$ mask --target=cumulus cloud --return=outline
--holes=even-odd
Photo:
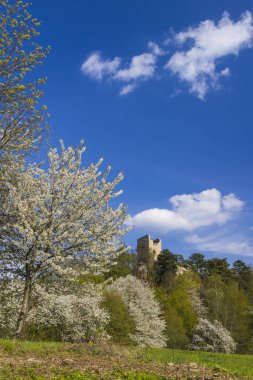
[[[244,203],[235,194],[222,195],[216,188],[205,190],[199,193],[176,195],[170,198],[171,208],[165,209],[156,208],[145,210],[133,216],[129,216],[126,224],[131,225],[149,230],[165,233],[171,231],[193,231],[199,228],[214,225],[222,225],[235,217],[235,215],[243,209]]]
[[[181,80],[187,82],[190,87],[190,91],[194,93],[202,100],[210,88],[218,86],[220,76],[229,76],[229,69],[225,68],[220,71],[217,67],[220,59],[231,54],[236,55],[243,49],[252,47],[253,37],[252,13],[248,12],[243,13],[239,21],[233,23],[228,13],[224,13],[220,21],[216,24],[210,20],[203,21],[195,28],[190,27],[186,31],[175,34],[174,41],[179,44],[183,44],[190,41],[192,43],[189,49],[176,51],[167,63],[165,68],[178,75]]]
[[[82,74],[98,81],[108,78],[110,83],[115,82],[121,83],[122,86],[119,91],[119,95],[126,95],[132,93],[138,86],[141,81],[146,81],[154,77],[157,71],[161,73],[162,66],[166,70],[179,77],[180,82],[185,82],[189,87],[189,91],[195,94],[200,99],[204,99],[207,93],[212,89],[219,89],[221,78],[229,77],[231,73],[228,65],[223,64],[224,58],[231,55],[238,56],[241,50],[253,47],[253,18],[251,12],[247,11],[243,13],[238,21],[233,21],[228,13],[225,12],[218,23],[211,20],[201,21],[197,27],[188,27],[185,31],[181,31],[168,40],[164,41],[165,47],[168,42],[171,46],[170,50],[175,49],[173,54],[162,48],[153,41],[149,41],[146,50],[140,54],[136,54],[128,59],[128,63],[124,63],[123,59],[117,56],[111,59],[104,59],[100,52],[94,52],[90,54],[81,66],[81,70]],[[165,66],[159,60],[163,56],[168,56]],[[176,96],[174,92],[171,97]],[[158,78],[163,78],[160,74]]]
[[[115,78],[124,81],[128,81],[135,80],[139,78],[148,78],[153,76],[154,74],[156,61],[156,57],[154,54],[150,53],[143,53],[143,54],[135,56],[131,59],[131,62],[128,68],[120,70],[115,74]]]
[[[120,95],[125,95],[133,91],[136,87],[137,80],[146,80],[154,76],[156,68],[157,58],[165,53],[158,45],[151,41],[148,44],[148,48],[150,49],[150,53],[145,53],[132,57],[131,61],[128,68],[118,70],[114,77],[117,81],[118,80],[126,82],[130,82],[130,84],[122,87],[120,91]]]
[[[114,74],[117,70],[119,66],[121,61],[119,57],[115,57],[114,59],[110,60],[106,60],[102,59],[100,52],[97,52],[90,54],[88,58],[85,60],[81,66],[81,70],[82,74],[89,76],[94,79],[97,80],[102,80],[105,75],[109,75]]]

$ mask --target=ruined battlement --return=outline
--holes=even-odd
[[[150,235],[145,235],[137,240],[137,262],[141,262],[146,263],[150,260],[150,258],[155,261],[162,250],[162,243],[161,239],[157,239],[153,240],[150,237]]]

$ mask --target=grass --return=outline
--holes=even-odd
[[[157,376],[153,374],[144,373],[142,372],[137,373],[129,372],[117,372],[106,375],[102,377],[97,375],[93,375],[77,371],[55,370],[51,372],[50,377],[45,376],[37,375],[35,370],[31,368],[29,369],[23,369],[19,368],[15,370],[11,368],[6,368],[1,374],[0,380],[27,380],[25,379],[34,380],[81,380],[165,380],[165,378],[161,376]]]
[[[219,368],[224,370],[231,374],[241,377],[245,377],[251,380],[253,379],[253,355],[226,354],[218,353],[201,352],[180,350],[164,349],[152,349],[146,348],[143,352],[143,360],[164,363],[172,362],[173,363],[189,363],[193,362],[211,368]]]
[[[0,380],[6,380],[10,379],[17,380],[43,380],[47,379],[64,380],[95,380],[100,379],[121,380],[160,380],[165,379],[164,372],[158,368],[165,368],[167,363],[175,363],[175,367],[180,364],[183,368],[183,363],[195,363],[202,367],[209,368],[216,371],[222,370],[228,374],[236,376],[232,378],[253,380],[253,355],[224,354],[178,350],[164,349],[154,349],[123,346],[108,344],[97,346],[78,344],[51,342],[37,342],[6,340],[0,340]],[[177,379],[193,379],[193,377],[182,375]],[[93,366],[85,366],[84,363],[91,363]],[[131,370],[131,363],[135,364]],[[223,377],[214,377],[220,379]],[[171,379],[177,378],[172,376]]]
[[[33,352],[52,351],[60,351],[66,347],[66,343],[56,342],[44,342],[46,341],[39,342],[27,341],[7,340],[0,340],[0,348],[4,350],[5,352],[10,353],[10,354],[15,352],[16,353]]]

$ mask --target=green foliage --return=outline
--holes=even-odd
[[[134,269],[136,260],[135,256],[133,253],[123,252],[124,253],[120,253],[115,259],[115,262],[111,265],[109,270],[104,276],[106,279],[111,277],[113,278],[124,277],[130,274],[133,274]]]
[[[192,331],[197,321],[197,314],[195,310],[191,299],[190,292],[193,289],[199,289],[202,283],[198,274],[188,269],[184,274],[176,276],[174,278],[170,288],[164,285],[156,288],[156,294],[162,306],[163,312],[163,317],[166,322],[166,329],[165,333],[167,338],[167,346],[173,348],[186,348],[190,342]]]
[[[235,273],[235,277],[237,280],[239,284],[240,289],[245,291],[249,296],[250,297],[252,302],[253,302],[253,273],[252,269],[243,262],[241,260],[237,260],[233,265],[233,269]]]
[[[174,348],[184,348],[189,342],[189,338],[188,338],[186,330],[182,316],[180,316],[178,310],[171,304],[171,300],[168,296],[167,292],[161,287],[156,288],[156,295],[161,304],[163,313],[163,317],[166,323],[165,335],[167,339],[167,347]]]
[[[174,279],[176,274],[177,266],[178,261],[176,255],[175,255],[167,249],[165,249],[158,255],[157,262],[156,260],[154,271],[155,269],[155,281],[157,285],[162,285],[166,287],[167,288],[171,288]]]
[[[61,332],[57,326],[39,326],[35,324],[29,323],[30,324],[25,324],[24,330],[22,334],[22,339],[24,339],[28,341],[39,341],[37,340],[49,342],[60,341],[62,340]]]
[[[176,277],[173,285],[173,289],[184,289],[186,292],[192,289],[199,289],[201,286],[201,279],[199,275],[197,273],[193,271],[188,268],[188,270],[184,273]]]
[[[79,283],[82,284],[87,282],[90,283],[90,282],[95,284],[99,284],[103,283],[105,279],[103,275],[89,274],[85,274],[87,275],[82,275],[78,280]]]
[[[115,342],[126,343],[130,343],[131,341],[129,335],[134,333],[135,329],[135,324],[133,319],[129,313],[129,311],[127,307],[123,301],[121,296],[117,293],[110,291],[106,291],[104,295],[104,300],[103,305],[105,309],[109,312],[110,317],[110,321],[109,321],[106,329],[108,334],[110,335]]]
[[[252,348],[252,332],[250,328],[250,305],[248,297],[243,291],[239,289],[239,285],[236,281],[231,281],[228,283],[224,282],[222,277],[216,274],[209,277],[205,286],[205,300],[206,300],[211,318],[220,321],[224,327],[230,331],[233,337],[238,344],[237,350],[240,352],[246,352]]]
[[[246,352],[252,349],[252,332],[250,328],[250,317],[249,313],[250,309],[250,305],[247,296],[239,288],[239,284],[233,281],[228,285],[226,286],[225,290],[223,306],[223,323],[225,327],[229,329],[238,345],[237,350],[239,352]]]
[[[189,258],[187,261],[188,265],[199,274],[202,276],[205,274],[207,265],[207,262],[204,255],[200,253],[193,253]]]
[[[112,378],[116,377],[117,380],[161,380],[166,379],[162,376],[159,376],[154,374],[141,372],[125,372],[119,371],[121,372],[116,372],[112,374]]]
[[[193,308],[190,297],[186,290],[182,289],[178,289],[174,291],[168,296],[168,301],[171,306],[175,308],[178,314],[182,319],[184,327],[186,331],[187,336],[191,336],[191,332],[197,321],[197,317],[196,313]]]
[[[207,273],[209,276],[214,275],[220,275],[223,279],[224,280],[229,280],[233,277],[233,273],[232,272],[229,268],[229,263],[228,263],[226,258],[222,259],[217,258],[213,258],[209,260],[208,259],[206,266]]]
[[[28,80],[27,75],[37,66],[41,64],[48,53],[49,49],[44,49],[36,43],[36,38],[39,34],[38,29],[41,23],[28,12],[29,4],[19,0],[11,1],[7,0],[5,1],[0,1],[0,96],[1,100],[0,115],[0,158],[3,159],[3,153],[27,153],[32,150],[37,148],[42,136],[47,128],[47,123],[45,122],[46,112],[46,106],[39,107],[38,101],[42,95],[41,86],[45,83],[45,79],[37,79],[32,82]]]
[[[162,376],[159,376],[151,373],[139,372],[131,372],[119,370],[120,371],[115,371],[106,375],[98,375],[93,373],[91,374],[75,370],[63,369],[51,369],[50,379],[47,375],[38,375],[39,370],[35,368],[28,368],[24,367],[16,368],[15,369],[11,366],[6,366],[0,371],[1,379],[24,380],[47,380],[51,379],[58,380],[97,380],[101,379],[116,380],[161,380],[166,379]]]

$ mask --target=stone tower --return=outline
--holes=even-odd
[[[153,240],[150,237],[150,235],[145,235],[137,240],[137,262],[140,263],[144,263],[148,264],[151,258],[152,262],[153,261],[157,260],[157,256],[161,253],[162,249],[162,243],[161,239],[157,239]]]

